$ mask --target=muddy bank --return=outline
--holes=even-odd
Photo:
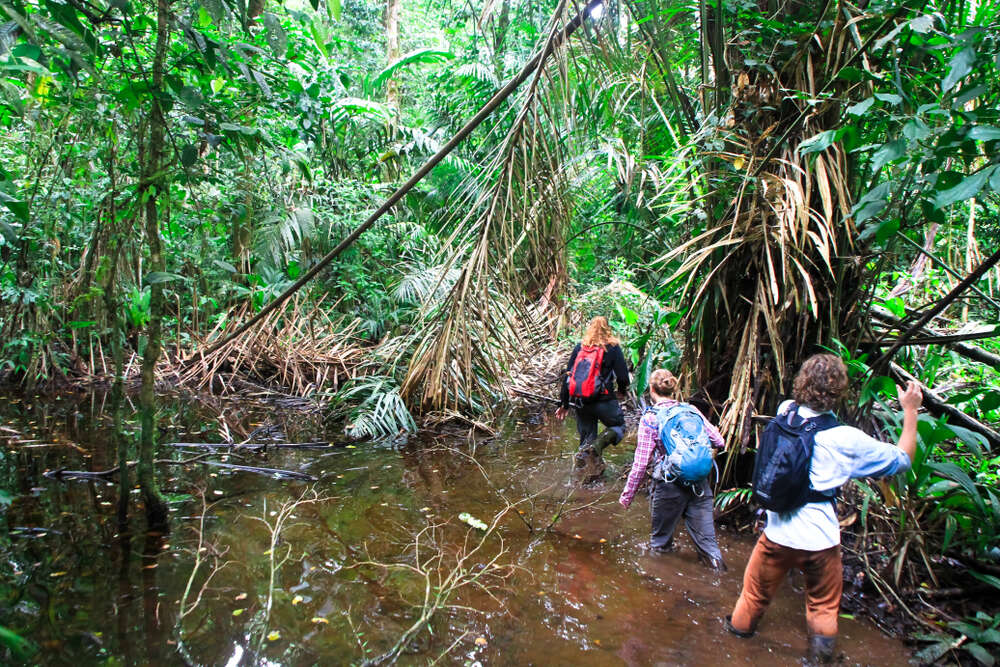
[[[626,512],[616,503],[620,485],[579,491],[569,482],[576,436],[572,422],[552,424],[539,415],[513,414],[496,425],[496,437],[423,436],[391,446],[366,444],[318,452],[287,450],[248,454],[259,465],[308,473],[320,479],[315,485],[196,465],[163,469],[162,484],[171,502],[172,533],[164,537],[142,535],[137,517],[131,539],[115,531],[116,489],[104,480],[61,482],[42,476],[48,468],[105,469],[113,464],[99,395],[27,398],[6,394],[0,402],[0,424],[22,435],[4,442],[4,486],[17,491],[3,515],[3,596],[0,602],[0,622],[37,643],[41,664],[102,664],[111,659],[129,664],[346,664],[385,655],[404,637],[399,663],[481,664],[797,664],[806,647],[801,583],[792,577],[752,641],[739,640],[722,631],[720,619],[731,607],[752,542],[748,536],[722,531],[720,538],[730,571],[719,576],[700,566],[685,535],[676,553],[650,557],[642,548],[648,536],[648,508],[640,499]],[[847,664],[905,665],[910,651],[863,620],[843,618],[841,647]],[[248,432],[273,423],[291,442],[329,439],[320,420],[258,406],[231,404],[224,410],[230,431]],[[219,440],[219,414],[199,402],[164,400],[162,440]],[[465,582],[436,609],[427,627],[406,637],[426,606],[425,591],[437,596],[457,562],[480,544],[483,534],[469,519],[489,524],[501,512],[496,529],[463,565]],[[608,454],[610,476],[629,463],[634,435]]]

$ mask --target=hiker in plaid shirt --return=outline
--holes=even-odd
[[[726,570],[717,541],[713,520],[713,495],[709,481],[705,479],[693,486],[681,482],[652,479],[650,499],[652,530],[650,544],[651,551],[661,553],[673,551],[673,536],[678,522],[683,515],[687,530],[695,545],[700,559],[714,569]],[[633,464],[619,501],[625,508],[629,507],[640,484],[646,476],[648,465],[666,455],[666,450],[660,441],[656,412],[650,411],[643,416],[638,429],[638,439]],[[650,393],[655,408],[667,408],[679,402],[670,397],[677,392],[678,380],[666,369],[657,369],[650,377]],[[702,416],[707,434],[714,448],[724,448],[724,441],[717,428]]]

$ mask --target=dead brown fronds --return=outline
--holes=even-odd
[[[207,349],[211,340],[221,335],[223,330],[237,327],[253,314],[248,302],[238,306],[195,346],[194,351],[178,361],[166,363],[160,370],[161,376],[173,376],[178,384],[197,390],[208,390],[223,394],[245,390],[247,381],[253,387],[300,397],[310,396],[321,390],[335,390],[346,382],[363,374],[361,367],[366,359],[367,351],[358,334],[358,322],[331,316],[323,298],[311,303],[296,297],[285,310],[276,310],[243,338],[232,341],[207,355],[199,350]]]
[[[482,174],[468,183],[452,207],[461,214],[452,221],[452,231],[441,264],[448,270],[459,267],[459,276],[445,298],[426,304],[401,393],[410,406],[427,411],[487,411],[500,395],[499,388],[515,360],[527,353],[551,332],[552,295],[560,293],[567,280],[565,253],[552,251],[563,246],[564,229],[571,216],[567,173],[560,156],[559,109],[552,104],[549,93],[565,86],[564,49],[556,49],[566,18],[566,3],[559,4],[540,47],[544,57],[557,50],[557,56],[539,67],[519,103],[514,121]]]
[[[663,261],[680,260],[682,264],[670,278],[682,285],[689,318],[685,361],[697,386],[728,386],[719,426],[733,449],[745,449],[752,434],[751,418],[757,411],[768,413],[784,393],[796,366],[818,346],[860,331],[858,301],[864,289],[863,264],[854,257],[861,242],[852,217],[853,194],[848,154],[832,135],[841,124],[843,104],[867,94],[863,85],[837,77],[847,63],[863,65],[864,42],[856,37],[855,18],[843,9],[828,9],[832,26],[771,55],[767,67],[749,67],[733,73],[729,107],[715,132],[725,148],[704,154],[716,182],[726,182],[733,195],[724,216],[709,220],[705,231],[663,256]],[[722,479],[727,481],[736,457],[729,457]]]

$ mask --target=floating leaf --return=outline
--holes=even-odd
[[[459,515],[459,519],[472,527],[485,532],[488,528],[488,525],[484,522],[472,516],[466,512],[464,512]]]
[[[233,610],[232,615],[233,617],[237,617],[243,614],[245,610],[246,609],[241,608]]]
[[[279,631],[275,630],[268,633],[267,637],[268,641],[276,641],[280,639],[281,635]]]

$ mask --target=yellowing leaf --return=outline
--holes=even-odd
[[[744,167],[745,161],[742,156],[739,156],[734,159],[733,164],[736,169],[741,169]]]
[[[271,631],[267,636],[268,641],[275,641],[281,638],[280,632],[275,630],[276,631]]]
[[[245,609],[242,608],[233,610],[232,615],[233,617],[237,617],[243,614],[245,610]]]
[[[329,624],[329,622],[325,617],[312,617],[311,622],[315,624]]]
[[[483,647],[481,646],[486,646],[488,642],[486,638],[482,636],[475,638],[475,645],[478,646]]]
[[[54,572],[49,574],[49,576],[53,578],[65,576],[68,573],[65,571],[57,571],[59,572]]]
[[[300,604],[303,600],[303,597],[299,595],[295,595],[292,601],[292,605],[296,605]]]

